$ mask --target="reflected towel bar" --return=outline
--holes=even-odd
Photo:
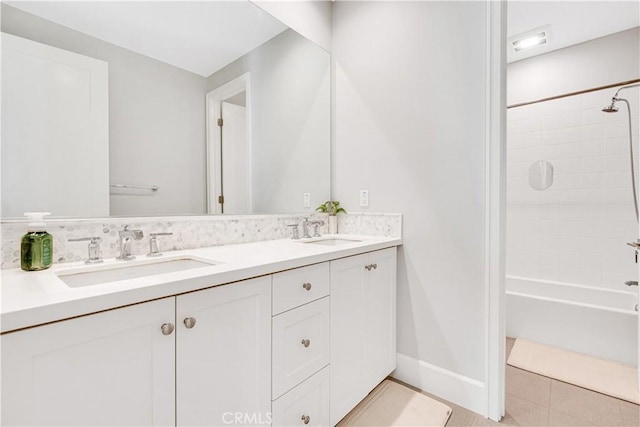
[[[148,190],[155,192],[159,191],[159,187],[154,185],[150,186],[139,185],[135,185],[115,184],[110,184],[110,187],[119,188],[139,189]]]

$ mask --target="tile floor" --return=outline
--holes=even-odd
[[[427,393],[423,393],[450,406],[453,412],[446,426],[451,427],[492,426],[577,426],[640,427],[640,406],[572,385],[516,368],[507,365],[506,374],[506,413],[504,418],[499,424],[463,408]],[[507,359],[514,342],[513,339],[507,338]]]

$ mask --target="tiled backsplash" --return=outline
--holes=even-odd
[[[342,214],[338,215],[338,234],[356,234],[391,237],[402,237],[402,215],[391,213],[353,213],[344,215]]]
[[[101,245],[102,258],[112,258],[118,255],[118,230],[127,223],[131,229],[141,229],[145,235],[144,239],[133,242],[132,252],[138,256],[149,252],[149,234],[156,232],[170,232],[174,235],[159,237],[160,249],[165,251],[186,249],[287,238],[291,234],[286,224],[299,223],[306,217],[325,220],[325,225],[320,229],[321,233],[327,233],[326,214],[316,214],[310,215],[297,214],[289,215],[213,216],[86,219],[82,220],[48,220],[47,231],[54,236],[54,263],[79,261],[87,258],[87,242],[68,242],[68,239],[97,236],[102,238]],[[402,216],[398,214],[365,214],[338,215],[338,233],[400,237],[402,232]],[[20,267],[20,239],[27,229],[27,221],[7,221],[0,224],[2,239],[2,269]]]
[[[638,226],[635,221],[630,176],[627,111],[622,102],[618,113],[604,113],[600,110],[609,103],[615,88],[509,109],[508,114],[507,270],[510,275],[604,287],[625,291],[624,281],[636,279],[637,271],[632,250],[625,245],[638,237]],[[529,186],[528,175],[530,164],[543,159],[554,165],[554,183],[548,190],[536,191]],[[628,91],[632,112],[637,119],[638,101],[637,91]],[[638,130],[636,119],[634,125],[635,154],[637,160],[638,146]]]

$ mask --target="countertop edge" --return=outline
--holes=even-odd
[[[402,237],[379,237],[369,236],[372,241],[353,247],[337,247],[325,252],[285,258],[271,262],[241,265],[237,268],[220,272],[206,273],[183,279],[160,282],[156,284],[63,301],[5,312],[0,313],[0,334],[10,333],[29,328],[118,308],[196,291],[212,287],[228,284],[305,266],[334,260],[369,252],[402,245]],[[181,251],[204,256],[198,253],[211,248],[203,248],[199,250]],[[224,250],[223,246],[215,249]],[[243,245],[230,245],[236,247]],[[260,243],[274,242],[268,241]]]

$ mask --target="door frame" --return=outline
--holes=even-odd
[[[251,180],[252,148],[251,121],[251,85],[250,72],[247,72],[207,93],[206,98],[206,170],[207,214],[222,214],[221,206],[217,201],[217,197],[221,192],[221,182],[217,173],[221,168],[220,148],[222,143],[217,121],[221,114],[221,103],[225,100],[244,91],[246,92],[246,138],[248,157],[248,177],[249,187],[248,191],[249,209],[251,210],[252,191]]]
[[[499,422],[505,413],[505,386],[506,364],[505,356],[506,324],[505,263],[506,241],[506,74],[507,0],[487,2],[486,67],[486,98],[485,173],[485,299],[485,374],[485,416]]]

